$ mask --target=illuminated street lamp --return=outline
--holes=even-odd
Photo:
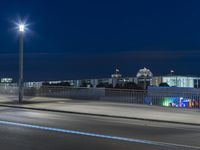
[[[24,43],[23,45],[24,36],[25,26],[24,24],[20,24],[18,25],[19,31],[19,103],[23,101],[24,89],[23,73],[23,51]]]
[[[19,26],[19,30],[20,32],[24,32],[25,26],[24,24],[20,24]]]

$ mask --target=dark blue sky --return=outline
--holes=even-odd
[[[154,75],[167,74],[171,68],[178,74],[187,74],[200,75],[200,12],[200,1],[196,0],[169,0],[165,1],[159,0],[119,1],[115,0],[111,1],[107,0],[95,1],[71,0],[73,1],[61,0],[52,1],[48,0],[23,0],[25,1],[15,0],[11,1],[7,0],[0,0],[0,77],[12,77],[17,79],[18,75],[18,41],[17,32],[13,30],[14,24],[18,17],[27,18],[30,24],[30,31],[26,32],[25,43],[25,81],[44,80],[52,80],[71,79],[92,78],[109,77],[116,67],[119,67],[124,76],[135,76],[137,70],[145,66],[151,69]]]

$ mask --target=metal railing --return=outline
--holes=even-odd
[[[86,88],[74,88],[63,86],[43,86],[37,90],[36,91],[35,95],[38,96],[52,97],[65,98],[83,99],[92,99],[96,100],[104,96],[105,92],[105,90],[104,89]]]
[[[112,101],[116,102],[131,103],[144,104],[144,100],[147,95],[147,91],[145,90],[137,90],[121,89],[105,89],[105,96],[100,99],[103,100]]]
[[[200,93],[192,92],[187,92],[181,91],[183,92],[169,91],[171,92],[163,91],[159,91],[149,92],[149,90],[146,98],[145,96],[145,104],[155,105],[164,106],[176,107],[193,108],[200,108]]]
[[[25,96],[37,96],[46,97],[67,98],[83,100],[85,99],[87,100],[115,102],[128,103],[144,104],[151,105],[165,106],[176,107],[199,108],[200,108],[200,91],[198,92],[191,92],[185,91],[187,92],[181,91],[182,92],[170,91],[155,91],[157,90],[151,91],[142,90],[124,89],[119,89],[109,88],[111,89],[103,88],[75,88],[63,86],[43,86],[39,88],[29,88],[25,87],[25,91],[24,92]],[[16,86],[0,86],[0,94],[4,94],[15,95],[18,93],[18,87]]]

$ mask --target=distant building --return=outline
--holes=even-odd
[[[114,88],[117,84],[119,84],[120,79],[121,80],[122,76],[119,72],[119,69],[116,69],[115,73],[111,75],[112,79],[112,84]]]
[[[1,80],[0,85],[1,86],[5,86],[3,87],[11,86],[15,86],[14,82],[13,84],[13,79],[11,78],[1,78],[0,82]]]
[[[43,82],[25,82],[24,85],[26,87],[32,88],[32,87],[36,88],[40,88],[42,86]]]
[[[96,88],[97,86],[98,85],[102,83],[102,85],[110,85],[107,87],[116,87],[117,84],[122,86],[127,82],[134,82],[144,89],[147,89],[148,86],[158,86],[162,83],[166,83],[171,87],[183,87],[200,88],[200,77],[192,76],[175,75],[174,73],[175,71],[174,70],[170,70],[170,74],[163,76],[153,76],[153,74],[150,69],[148,69],[144,67],[143,69],[139,69],[139,70],[136,75],[136,77],[123,77],[118,68],[114,71],[116,72],[112,74],[110,78],[89,79],[76,80],[72,80],[52,81],[47,81],[48,83],[53,84],[57,84],[63,82],[67,82],[69,83],[71,87],[91,87]],[[24,83],[25,87],[31,87],[40,88],[45,81],[41,81],[39,82],[26,82]],[[5,83],[7,83],[6,85],[17,84],[18,83],[12,83],[12,78],[2,78],[1,81],[2,85],[5,85]]]
[[[173,75],[167,75],[169,76],[163,76],[153,77],[152,85],[157,86],[159,86],[160,83],[166,83],[170,86],[175,87],[185,87],[200,88],[200,77],[190,76]]]
[[[145,68],[141,69],[138,71],[136,76],[137,80],[137,84],[144,89],[147,89],[148,86],[152,85],[152,80],[153,76],[152,72],[148,69],[144,67]]]
[[[1,83],[12,83],[13,81],[13,79],[11,78],[1,78]]]

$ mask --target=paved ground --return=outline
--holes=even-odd
[[[75,150],[131,150],[135,149],[148,150],[169,150],[200,149],[200,127],[198,126],[185,125],[166,123],[162,123],[129,119],[125,119],[102,117],[83,115],[51,112],[12,108],[0,107],[0,149],[9,150],[56,150],[60,149]]]
[[[1,96],[0,99],[0,105],[9,105],[29,108],[33,108],[46,109],[63,111],[70,112],[85,113],[90,114],[101,115],[105,115],[121,117],[126,117],[142,119],[153,120],[163,121],[176,122],[200,125],[200,109],[188,109],[172,108],[153,106],[144,105],[130,104],[115,103],[107,102],[90,101],[82,100],[59,99],[57,98],[51,98],[33,97],[35,98],[27,97],[25,99],[25,103],[19,105],[17,102],[17,97],[9,96]]]

